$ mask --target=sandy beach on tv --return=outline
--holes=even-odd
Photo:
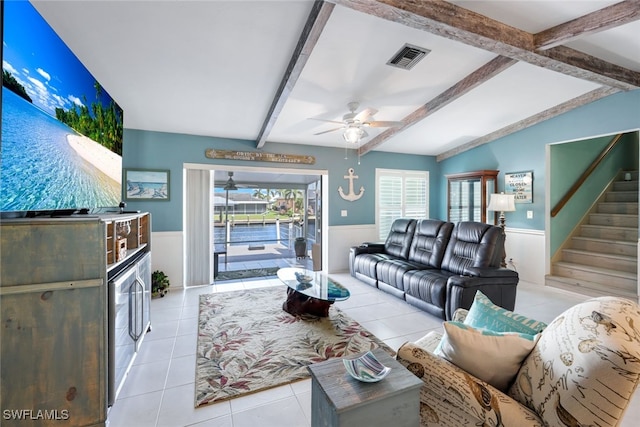
[[[87,137],[82,135],[75,135],[69,134],[66,139],[70,145],[80,156],[119,184],[122,182],[122,158],[118,155],[110,150]]]

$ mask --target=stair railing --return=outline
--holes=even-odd
[[[554,207],[550,212],[551,217],[555,217],[592,173],[617,144],[624,134],[617,134],[602,151],[599,155],[582,174],[573,185]]]

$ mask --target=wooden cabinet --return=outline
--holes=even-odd
[[[107,216],[76,216],[65,218],[10,219],[0,221],[0,312],[2,324],[0,331],[0,404],[3,426],[46,426],[51,425],[82,426],[105,425],[107,412],[108,344],[108,315],[107,286],[109,274],[126,263],[126,259],[141,251],[149,252],[150,219],[148,214]],[[114,243],[120,240],[115,230],[122,221],[129,221],[133,228],[126,238],[126,256],[119,260],[114,258]]]
[[[467,221],[475,221],[496,224],[496,214],[487,210],[490,194],[497,192],[497,180],[498,170],[482,170],[477,171],[445,175],[448,181],[448,194],[447,198],[448,208],[448,221],[452,222]]]

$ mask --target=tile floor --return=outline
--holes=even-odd
[[[152,300],[152,330],[146,337],[125,383],[108,415],[108,427],[183,426],[238,427],[310,427],[311,380],[303,380],[266,391],[195,409],[194,404],[195,359],[198,307],[198,296],[203,293],[224,292],[268,286],[282,286],[277,278],[230,282],[187,289],[172,289],[164,298]],[[442,321],[419,310],[394,297],[369,286],[353,278],[347,273],[331,275],[334,279],[348,287],[352,293],[352,298],[335,304],[366,328],[396,350],[403,342],[417,339],[433,329],[440,329]],[[565,309],[585,299],[585,297],[558,290],[521,283],[517,294],[516,311],[524,315],[548,322]],[[640,392],[636,392],[634,400],[625,417],[621,427],[635,426],[640,416]]]

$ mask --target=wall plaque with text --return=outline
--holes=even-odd
[[[315,156],[305,155],[282,154],[257,151],[244,151],[224,150],[208,149],[204,151],[206,157],[212,159],[240,160],[249,161],[258,161],[284,163],[297,164],[315,164]]]
[[[533,203],[533,171],[523,171],[519,172],[505,173],[505,193],[515,195],[515,203]]]

